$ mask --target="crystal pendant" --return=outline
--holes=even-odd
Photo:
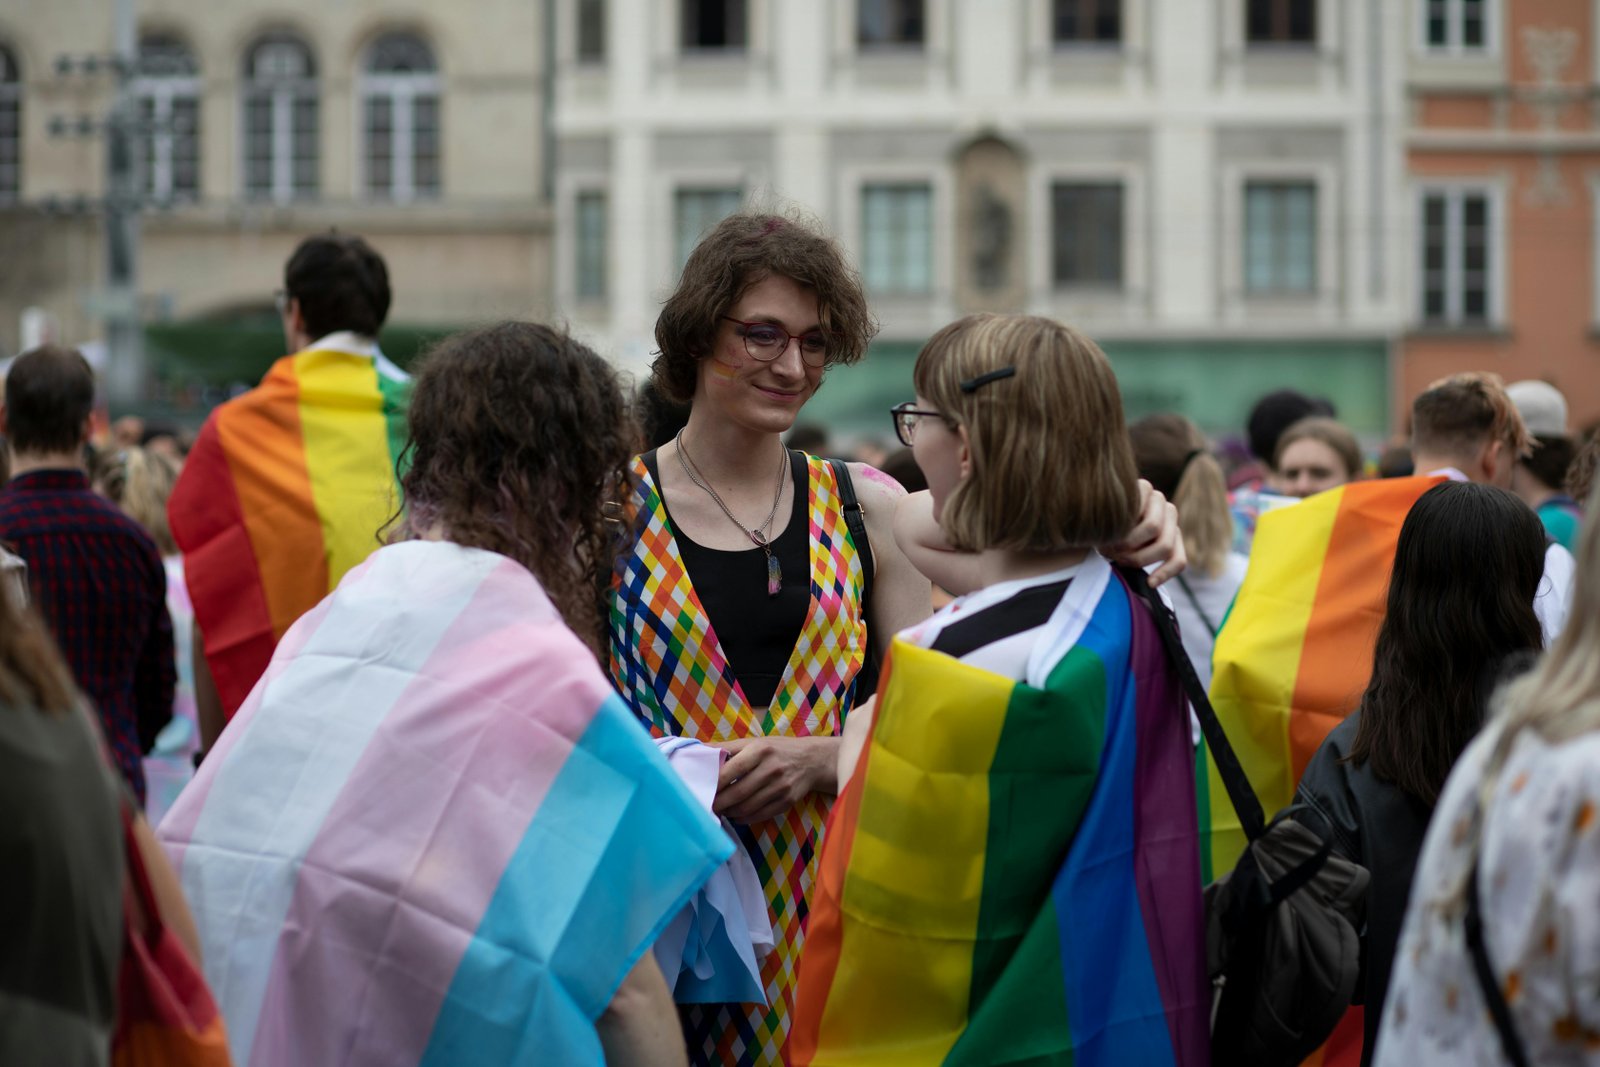
[[[781,590],[782,574],[779,562],[769,548],[766,553],[767,559],[767,590],[769,597],[777,596]]]

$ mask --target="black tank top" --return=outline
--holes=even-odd
[[[780,594],[768,597],[766,556],[759,547],[730,551],[709,548],[692,541],[672,522],[670,504],[662,493],[663,506],[686,570],[727,661],[730,678],[737,681],[752,709],[761,713],[771,704],[805,623],[811,597],[809,546],[809,475],[803,452],[789,451],[794,489],[790,519],[772,547],[783,573]],[[662,483],[654,449],[641,457],[659,492]]]

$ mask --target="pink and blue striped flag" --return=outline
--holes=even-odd
[[[202,932],[205,970],[227,1024],[235,1061],[241,1065],[602,1063],[594,1024],[624,977],[670,919],[731,853],[730,839],[696,802],[613,691],[590,650],[567,628],[531,573],[506,557],[446,543],[408,542],[380,549],[286,633],[262,679],[160,828]]]

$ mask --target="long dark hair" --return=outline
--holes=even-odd
[[[1543,634],[1532,604],[1544,570],[1545,531],[1536,514],[1512,493],[1485,484],[1446,482],[1422,494],[1411,510],[1400,533],[1388,594],[1386,615],[1377,640],[1372,676],[1362,701],[1357,735],[1346,759],[1356,764],[1369,762],[1377,777],[1432,805],[1459,755],[1481,727],[1491,691],[1508,657],[1541,649]]]
[[[619,520],[631,491],[628,469],[637,435],[614,370],[588,347],[547,325],[506,322],[449,337],[427,355],[417,378],[408,418],[410,436],[402,485],[407,515],[399,536],[415,535],[438,525],[448,540],[500,553],[525,565],[540,581],[565,621],[599,656],[604,645],[605,601],[623,530]]]

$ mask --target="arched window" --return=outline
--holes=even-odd
[[[319,102],[314,61],[306,44],[289,34],[272,34],[257,41],[246,54],[244,77],[244,191],[247,197],[283,202],[316,197],[319,185]]]
[[[148,198],[162,203],[199,197],[199,117],[200,83],[198,63],[189,48],[176,37],[162,34],[144,35],[139,42],[138,69],[133,88],[139,103],[141,122],[139,165],[141,188]]]
[[[416,35],[392,32],[375,40],[367,52],[362,82],[364,149],[364,190],[369,197],[402,201],[437,196],[440,191],[440,82],[432,50]]]
[[[21,79],[14,53],[0,44],[0,203],[15,201],[20,196],[21,180]]]

